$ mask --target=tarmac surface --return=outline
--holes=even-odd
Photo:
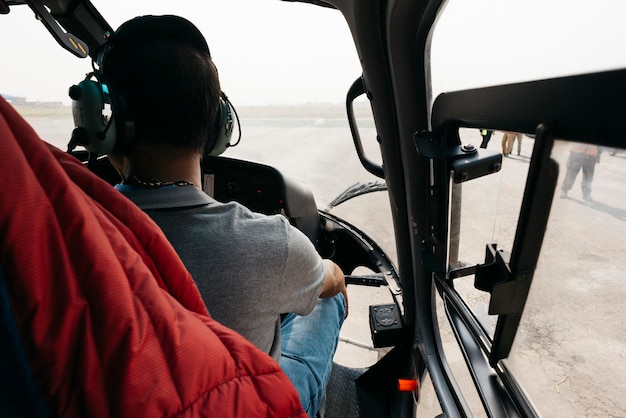
[[[626,197],[623,191],[626,174],[626,152],[612,156],[605,151],[595,169],[593,184],[593,203],[582,200],[579,175],[567,198],[561,198],[557,188],[538,266],[513,350],[507,364],[541,415],[548,417],[611,417],[626,416],[626,381],[623,377],[626,366],[626,334],[625,313],[626,287],[623,282],[626,247]],[[324,118],[294,122],[250,118],[242,122],[243,139],[240,146],[227,151],[226,156],[251,160],[275,166],[284,173],[300,180],[311,188],[321,209],[352,183],[377,179],[361,168],[346,123]],[[469,265],[484,262],[485,244],[496,241],[499,248],[511,249],[534,139],[524,136],[520,156],[516,155],[516,145],[511,156],[505,158],[500,173],[464,184],[459,255],[459,261]],[[349,286],[350,315],[345,324],[335,360],[340,364],[352,367],[365,367],[374,363],[381,353],[372,349],[368,320],[368,305],[390,302],[389,292],[383,289]],[[334,214],[357,226],[377,241],[391,259],[396,260],[388,199],[383,191],[353,199],[332,210]],[[64,149],[73,127],[70,116],[66,119],[50,118],[34,118],[29,121],[43,138]],[[444,315],[439,316],[446,355],[460,387],[471,390],[472,384]],[[457,288],[487,329],[493,330],[495,322],[486,312],[489,296],[474,289],[472,277],[458,280]],[[425,385],[418,416],[435,416],[440,412],[431,386]],[[558,142],[553,151],[553,158],[560,164],[559,187],[563,178],[570,144]],[[370,127],[361,131],[369,153],[376,153],[375,134]],[[462,141],[480,145],[479,131],[462,131]],[[475,393],[466,397],[476,416],[485,416]],[[487,149],[500,150],[501,132],[495,132]]]

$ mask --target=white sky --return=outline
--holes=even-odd
[[[493,84],[497,84],[626,67],[626,1],[617,0],[450,0],[439,21],[432,47],[433,71],[433,84],[435,89],[449,90]]]
[[[176,1],[146,0],[92,0],[114,29],[128,19],[141,14],[178,14],[194,22],[206,37],[219,70],[222,87],[234,103],[243,105],[318,102],[342,103],[349,85],[361,74],[358,59],[346,24],[338,11],[302,4],[272,0],[182,0]],[[433,38],[432,58],[433,88],[435,92],[609,68],[626,67],[626,24],[626,3],[622,0],[450,0]],[[77,58],[60,48],[27,6],[13,7],[9,15],[0,17],[0,92],[43,101],[51,100],[69,102],[66,91],[70,85],[80,81],[91,68],[90,60]]]

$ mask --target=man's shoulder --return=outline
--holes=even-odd
[[[274,240],[291,240],[294,228],[283,215],[268,215],[254,212],[245,206],[237,202],[219,202],[196,187],[185,186],[181,187],[150,189],[134,189],[120,188],[121,192],[143,210],[148,212],[162,227],[180,221],[180,214],[184,213],[191,218],[187,220],[197,226],[199,222],[211,230],[227,231],[232,234],[247,235],[252,239],[256,237],[262,237],[267,240],[273,237]]]

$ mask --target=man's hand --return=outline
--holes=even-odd
[[[346,318],[348,315],[348,299],[344,273],[342,271],[333,261],[324,258],[325,269],[326,275],[323,287],[319,297],[322,298],[327,298],[332,297],[339,293],[343,294],[346,304]]]

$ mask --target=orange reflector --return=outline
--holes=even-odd
[[[401,391],[414,391],[418,388],[418,384],[417,380],[413,379],[398,379],[398,390]]]

